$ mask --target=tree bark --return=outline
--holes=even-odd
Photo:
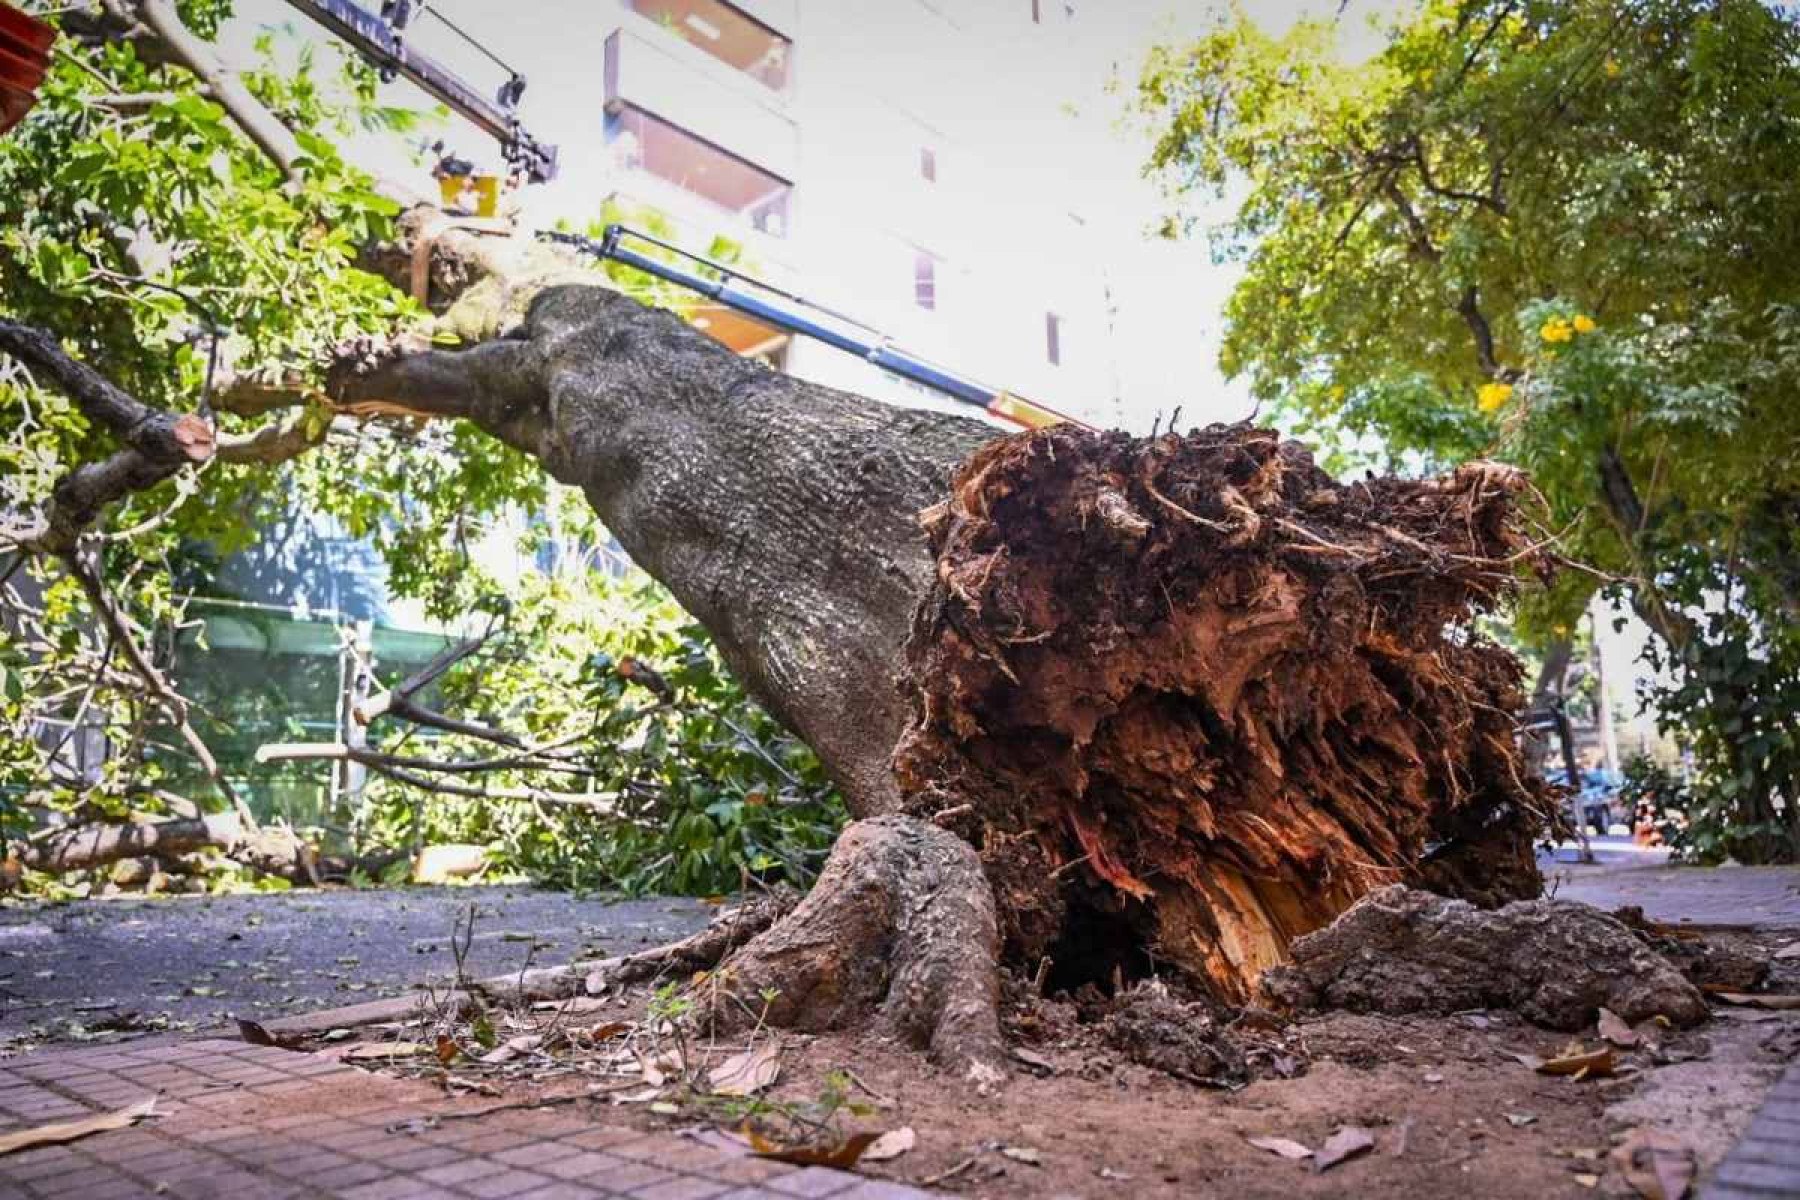
[[[318,859],[312,848],[288,830],[275,828],[247,830],[233,814],[215,814],[200,817],[72,826],[23,843],[18,859],[27,868],[53,873],[83,870],[108,865],[124,858],[150,857],[172,859],[207,848],[217,849],[260,872],[304,883],[318,883]]]
[[[560,480],[579,487],[629,554],[710,631],[726,661],[753,694],[818,753],[858,818],[896,811],[901,801],[889,761],[907,715],[893,673],[913,611],[934,575],[916,515],[943,497],[952,469],[997,431],[975,421],[938,413],[890,408],[784,375],[735,355],[675,317],[600,287],[557,286],[541,292],[510,335],[466,349],[351,361],[336,380],[335,393],[349,407],[463,418],[540,460]]]

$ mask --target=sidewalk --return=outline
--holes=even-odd
[[[642,1132],[598,1124],[578,1106],[500,1110],[493,1100],[448,1100],[428,1086],[369,1074],[321,1056],[220,1040],[61,1050],[0,1061],[0,1133],[122,1108],[157,1094],[157,1117],[136,1126],[0,1157],[0,1200],[118,1200],[152,1196],[220,1200],[331,1196],[343,1200],[412,1200],[426,1197],[635,1198],[639,1200],[899,1200],[926,1195],[914,1189],[818,1167],[799,1168],[757,1157],[719,1140]]]
[[[1674,923],[1749,925],[1768,928],[1800,927],[1800,867],[1692,867],[1668,865],[1666,851],[1636,847],[1627,839],[1611,837],[1591,840],[1597,862],[1586,864],[1575,861],[1578,853],[1572,842],[1559,846],[1553,856],[1540,856],[1547,894],[1609,910],[1628,905],[1642,906],[1648,919]]]

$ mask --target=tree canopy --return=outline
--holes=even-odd
[[[1711,711],[1721,742],[1708,757],[1722,776],[1757,796],[1743,820],[1767,827],[1774,795],[1792,789],[1799,760],[1774,679],[1751,680],[1748,662],[1761,656],[1793,678],[1792,618],[1800,609],[1800,406],[1800,175],[1800,35],[1791,13],[1751,0],[1428,0],[1385,27],[1378,51],[1356,63],[1338,56],[1333,21],[1303,21],[1275,37],[1242,9],[1196,43],[1155,49],[1138,80],[1137,108],[1158,134],[1148,168],[1178,203],[1164,230],[1175,237],[1195,228],[1187,198],[1245,188],[1233,218],[1210,233],[1246,270],[1228,305],[1222,365],[1295,425],[1340,448],[1378,445],[1391,461],[1432,466],[1491,456],[1528,466],[1565,534],[1561,551],[1590,569],[1564,572],[1554,593],[1524,611],[1522,632],[1539,643],[1563,635],[1594,589],[1618,580],[1698,691],[1664,713]],[[1791,799],[1786,838],[1800,838]]]

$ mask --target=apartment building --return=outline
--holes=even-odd
[[[593,221],[607,200],[656,209],[672,221],[683,244],[701,250],[719,233],[739,242],[751,273],[861,319],[909,351],[969,376],[1096,423],[1114,422],[1120,402],[1106,267],[1089,232],[1085,177],[1064,102],[1072,53],[1080,48],[1081,20],[1065,0],[614,0],[602,4],[536,0],[501,18],[490,3],[455,5],[460,20],[530,76],[525,115],[534,134],[561,149],[561,177],[523,195],[527,221]],[[759,354],[799,377],[897,403],[943,406],[943,398],[822,343],[795,339],[716,306],[698,312],[694,323],[740,352]]]

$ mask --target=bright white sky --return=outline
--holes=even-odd
[[[1238,275],[1234,266],[1215,264],[1202,240],[1170,244],[1147,233],[1167,207],[1156,186],[1141,175],[1151,138],[1124,120],[1130,86],[1150,45],[1192,39],[1219,19],[1224,0],[1077,0],[1078,37],[1067,53],[1066,94],[1056,99],[1077,112],[1080,146],[1059,148],[1080,169],[1067,172],[1064,182],[1081,196],[1053,195],[1045,201],[1054,211],[1079,206],[1109,264],[1118,309],[1115,333],[1125,427],[1142,432],[1180,406],[1182,426],[1247,417],[1252,407],[1243,387],[1222,380],[1216,366],[1224,303]],[[530,125],[532,112],[556,107],[570,49],[568,38],[544,39],[541,32],[557,5],[549,0],[520,0],[503,5],[490,0],[435,0],[436,7],[531,78],[522,112]],[[305,41],[323,41],[329,37],[280,0],[239,0],[239,19],[225,37],[228,56],[240,55],[257,28],[284,24]],[[1270,0],[1251,6],[1257,19],[1275,32],[1302,16],[1333,16],[1338,0]],[[1351,54],[1365,50],[1369,12],[1388,11],[1403,0],[1354,0],[1339,19]],[[433,39],[429,51],[486,85],[496,70]],[[477,139],[450,137],[460,153],[486,149]],[[396,102],[423,105],[417,93],[396,92]],[[602,45],[589,41],[596,71]],[[1013,195],[1005,203],[1031,204],[1031,197]],[[1223,218],[1229,209],[1213,205],[1212,216]],[[1106,89],[1115,79],[1122,85],[1116,95]],[[980,154],[984,148],[965,144],[964,152]]]

